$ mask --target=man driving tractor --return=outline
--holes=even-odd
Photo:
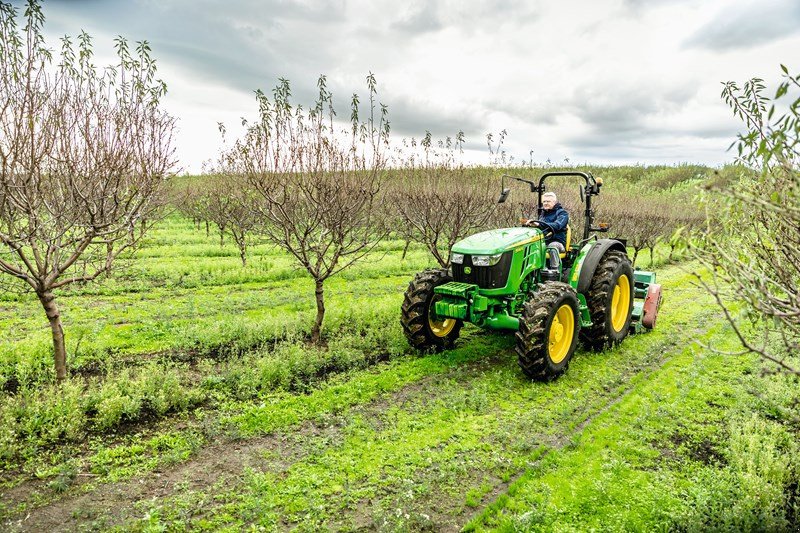
[[[567,241],[567,226],[569,223],[569,213],[558,202],[558,198],[554,192],[550,191],[542,194],[542,210],[539,216],[539,220],[530,219],[525,221],[524,226],[540,227],[539,221],[547,224],[546,229],[553,229],[552,233],[545,231],[545,242],[548,248],[555,248],[559,253],[548,256],[548,266],[553,269],[558,268],[559,261],[558,256],[566,251]]]
[[[542,211],[538,220],[529,220],[524,223],[528,226],[539,226],[540,221],[546,223],[554,232],[546,236],[546,244],[555,248],[561,253],[566,252],[566,236],[569,219],[569,214],[558,202],[555,192],[547,192],[542,195]]]

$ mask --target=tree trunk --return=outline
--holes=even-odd
[[[408,240],[406,240],[404,248],[402,254],[401,260],[405,260],[407,252],[409,248],[411,242],[410,239]]]
[[[650,264],[649,267],[652,268],[654,264],[654,247],[649,247]]]
[[[237,243],[239,248],[240,256],[242,262],[242,266],[246,268],[246,240],[245,242],[244,237],[243,235],[241,240],[237,239]]]
[[[639,252],[639,249],[635,248],[634,249],[634,254],[632,260],[632,267],[636,268],[635,267],[636,263]]]
[[[207,221],[205,221],[206,235],[208,238],[210,235],[210,223]]]
[[[442,268],[448,268],[448,262],[443,259],[435,243],[432,243],[428,246],[430,251],[441,267]]]
[[[66,378],[66,355],[65,340],[59,312],[58,308],[55,302],[55,295],[50,291],[46,291],[41,293],[37,293],[40,301],[43,306],[50,323],[53,338],[54,354],[54,359],[57,381],[60,382]]]
[[[315,291],[317,307],[317,313],[314,325],[312,329],[311,339],[314,344],[319,344],[321,328],[325,313],[323,281],[321,280],[316,280],[316,287]]]

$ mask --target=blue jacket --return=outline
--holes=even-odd
[[[550,225],[556,233],[547,239],[548,244],[555,241],[559,242],[566,247],[566,230],[569,220],[569,213],[562,207],[560,203],[556,203],[552,210],[544,210],[538,219]]]

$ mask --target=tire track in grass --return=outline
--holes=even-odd
[[[757,357],[731,359],[725,355],[705,352],[703,365],[698,368],[698,346],[690,345],[664,363],[661,371],[652,373],[638,382],[631,391],[582,427],[574,446],[559,455],[548,454],[510,483],[507,489],[464,527],[467,531],[492,529],[509,530],[663,530],[682,529],[687,525],[673,520],[686,519],[683,497],[696,491],[693,485],[703,482],[695,479],[691,469],[685,474],[682,470],[697,461],[723,468],[725,463],[716,463],[716,451],[708,440],[702,440],[681,457],[670,444],[675,445],[674,436],[688,430],[695,424],[702,427],[701,438],[707,439],[716,432],[724,432],[736,395],[749,394],[739,380],[743,374],[750,374],[758,368]],[[734,349],[738,344],[721,318],[702,338],[704,344],[713,344],[725,350]],[[717,424],[722,428],[709,430],[708,426]],[[695,513],[703,514],[703,509],[694,509]]]

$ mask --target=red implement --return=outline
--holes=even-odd
[[[658,310],[662,301],[661,284],[651,284],[648,289],[648,290],[643,308],[642,325],[648,329],[652,329],[655,327]]]

